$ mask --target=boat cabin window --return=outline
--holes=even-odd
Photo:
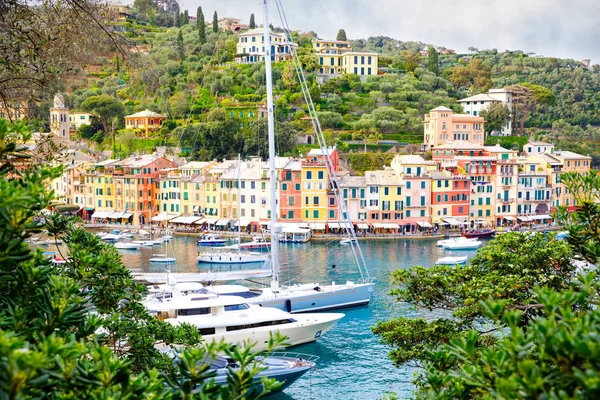
[[[201,315],[208,314],[212,313],[211,312],[210,306],[205,308],[184,309],[180,309],[177,311],[177,315],[182,316]]]
[[[211,328],[199,328],[198,330],[201,336],[202,335],[214,335],[215,333],[215,328],[213,327]]]
[[[230,305],[228,305],[224,307],[225,311],[229,311],[244,310],[248,309],[249,307],[247,304],[243,303],[242,304]]]
[[[285,320],[266,321],[253,324],[230,326],[226,327],[226,331],[232,331],[248,329],[271,326],[281,325],[296,322],[294,319],[283,319]]]

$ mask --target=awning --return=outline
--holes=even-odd
[[[502,218],[509,221],[514,221],[515,219],[514,217],[510,216],[506,216]]]
[[[529,217],[525,216],[519,216],[516,218],[520,221],[525,222],[531,221],[531,219]]]
[[[549,219],[553,218],[549,215],[545,214],[541,215],[537,215],[529,217],[532,219],[539,220]]]
[[[342,228],[342,224],[339,222],[327,222],[327,226],[331,229],[338,229]]]
[[[90,217],[93,219],[101,219],[108,218],[114,211],[110,210],[112,211],[97,211]]]
[[[428,222],[425,222],[417,221],[417,224],[422,228],[430,228],[434,227]]]
[[[317,222],[311,222],[310,224],[309,222],[310,229],[315,230],[325,230],[325,223]]]
[[[462,224],[461,222],[456,219],[452,218],[442,218],[442,220],[453,226],[457,226]]]
[[[358,229],[361,230],[367,230],[369,229],[369,225],[364,223],[358,223],[357,226]]]
[[[233,225],[236,226],[247,227],[252,221],[252,219],[250,218],[241,218]]]
[[[114,211],[112,214],[107,217],[107,218],[114,219],[119,219],[128,218],[132,216],[133,215],[131,212],[125,211],[124,212],[118,211]]]
[[[396,223],[372,223],[373,227],[377,229],[399,229],[399,225]]]
[[[301,228],[307,228],[309,227],[309,223],[305,222],[301,222],[297,225]]]
[[[200,211],[200,206],[193,206],[193,213],[199,213]]]
[[[224,218],[222,218],[217,221],[215,225],[218,226],[226,226],[229,222],[231,220]]]
[[[126,211],[122,214],[121,218],[128,218],[132,216],[134,214],[131,212]]]
[[[164,213],[159,213],[159,214],[151,218],[151,221],[154,222],[158,222],[167,221],[172,219],[178,216],[178,214],[170,214],[166,213],[162,212]]]
[[[201,219],[201,217],[195,216],[180,216],[170,220],[171,223],[192,224]]]
[[[195,222],[195,224],[201,224],[214,225],[218,220],[218,218],[203,218]]]

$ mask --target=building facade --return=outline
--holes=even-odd
[[[466,114],[454,114],[451,109],[442,106],[434,109],[425,115],[424,124],[424,139],[423,150],[429,150],[433,147],[450,143],[451,142],[462,141],[481,146],[483,146],[485,138],[484,131],[484,118]]]

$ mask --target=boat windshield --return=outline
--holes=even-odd
[[[225,311],[232,311],[241,310],[245,310],[249,308],[248,304],[244,303],[240,304],[232,305],[229,305],[225,306]]]

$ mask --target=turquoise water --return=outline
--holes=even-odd
[[[416,315],[415,310],[404,304],[397,303],[388,294],[390,287],[389,272],[417,265],[430,266],[440,257],[467,254],[473,256],[474,251],[449,252],[436,247],[435,240],[398,240],[360,241],[371,276],[376,283],[375,291],[370,306],[343,310],[345,317],[317,342],[296,347],[290,350],[319,356],[317,369],[306,375],[281,394],[270,398],[279,399],[381,399],[386,392],[395,392],[402,398],[410,395],[414,370],[406,367],[396,369],[387,357],[388,348],[379,343],[378,337],[372,334],[370,327],[378,321],[397,316]],[[341,282],[358,279],[359,275],[353,264],[350,247],[340,245],[338,240],[327,243],[319,242],[281,246],[282,272],[282,282],[299,275],[299,282]],[[198,249],[194,238],[176,237],[169,247],[169,257],[172,251],[178,260],[172,271],[189,272],[208,269],[195,263]],[[164,266],[149,266],[148,259],[154,253],[165,252],[156,246],[152,249],[143,249],[139,251],[122,251],[124,264],[134,270],[152,272],[164,271]],[[255,268],[251,266],[212,266],[221,270]],[[335,269],[330,268],[332,264],[336,265]]]

